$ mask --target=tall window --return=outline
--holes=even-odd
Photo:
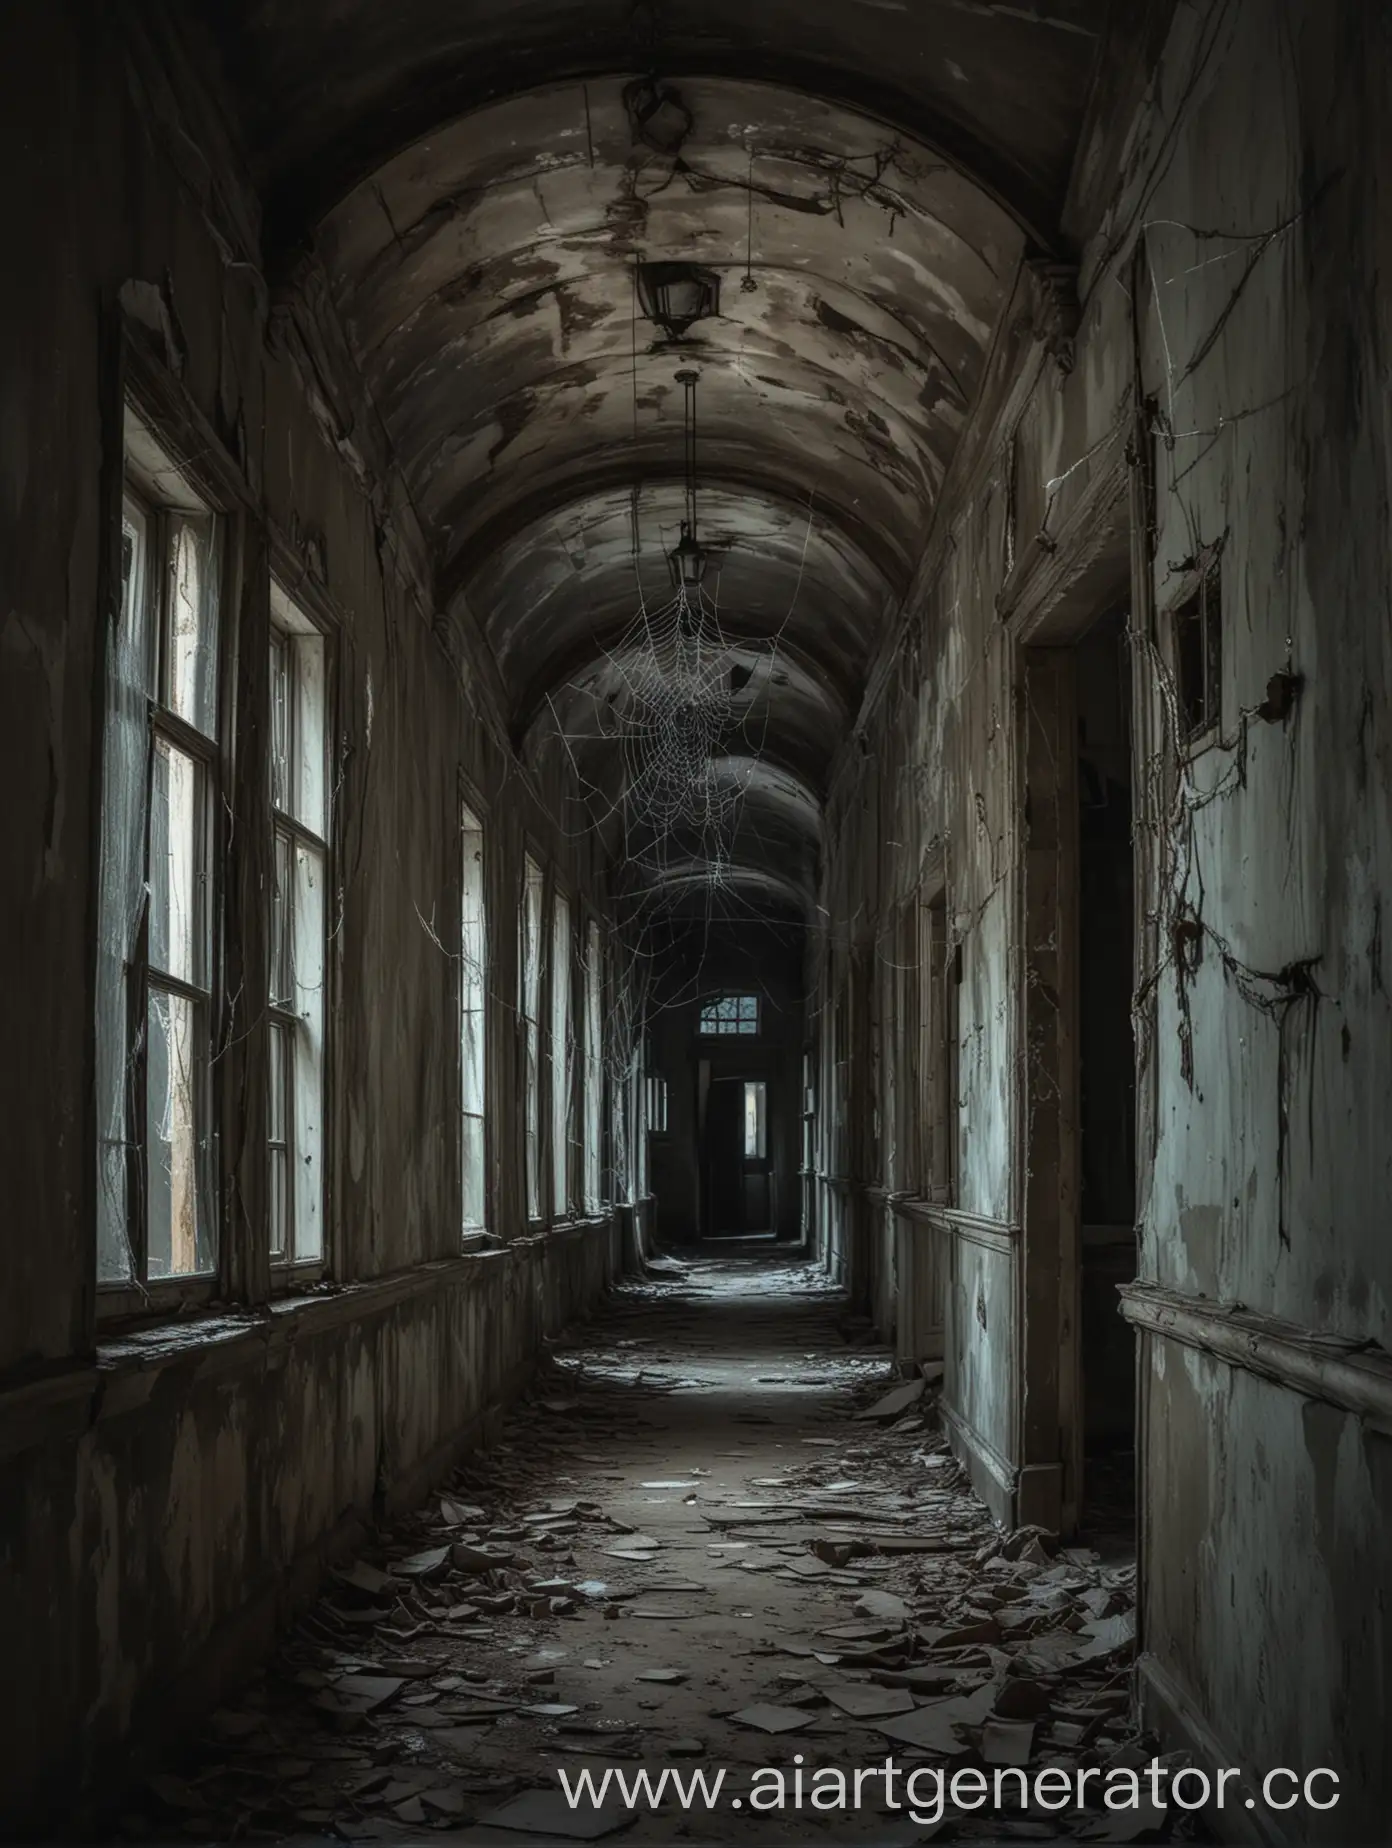
[[[602,1017],[603,976],[602,941],[598,922],[592,919],[588,923],[585,942],[584,977],[584,1089],[583,1188],[585,1209],[590,1212],[598,1211],[602,1204],[603,1023]]]
[[[540,1105],[540,1020],[543,877],[540,866],[527,855],[519,929],[520,1004],[522,1024],[526,1206],[529,1219],[541,1217],[541,1181],[539,1127]]]
[[[746,1159],[763,1160],[767,1158],[767,1113],[766,1080],[757,1080],[744,1083],[744,1154]]]
[[[96,1038],[99,1153],[98,1281],[113,1284],[207,1275],[217,1267],[210,1070],[217,883],[214,847],[218,770],[218,603],[221,527],[217,516],[182,477],[137,415],[128,409],[125,428],[127,483],[122,508],[119,602],[109,643],[103,757]]]
[[[483,831],[481,823],[466,804],[461,813],[462,876],[460,973],[462,1228],[465,1236],[482,1232],[486,1223],[485,1126],[486,938]]]
[[[551,982],[551,1089],[552,1211],[557,1217],[567,1213],[571,1203],[570,1173],[573,1126],[574,1032],[572,1014],[572,938],[570,904],[565,894],[557,888],[553,900]]]
[[[733,1035],[757,1035],[759,1028],[759,1003],[757,995],[730,995],[713,999],[702,1006],[699,1019],[699,1033],[704,1036]]]
[[[274,875],[270,940],[269,1085],[270,1249],[272,1261],[287,1264],[317,1261],[323,1256],[325,1074],[324,1069],[327,841],[329,832],[328,738],[324,639],[281,589],[272,583],[270,758]]]

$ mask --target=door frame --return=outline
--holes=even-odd
[[[1052,543],[1021,558],[1000,600],[1012,638],[1016,695],[1018,855],[1016,938],[1018,949],[1017,1196],[1020,1232],[1015,1285],[1020,1347],[1016,1392],[1016,1520],[1068,1536],[1077,1530],[1083,1502],[1082,1282],[1078,915],[1080,894],[1075,647],[1096,623],[1118,608],[1145,609],[1139,573],[1137,469],[1119,445],[1113,461],[1088,481]],[[1133,654],[1130,679],[1134,753],[1143,680]],[[1137,858],[1133,952],[1141,959],[1143,889]],[[1144,1142],[1137,1134],[1138,1177]],[[1133,779],[1133,814],[1140,799]]]

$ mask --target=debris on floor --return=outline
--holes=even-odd
[[[883,1764],[1003,1767],[1142,1766],[1154,1753],[1131,1721],[1134,1566],[1119,1548],[1059,1547],[1037,1530],[1001,1533],[972,1493],[937,1424],[931,1367],[885,1391],[891,1357],[861,1330],[837,1324],[838,1298],[814,1272],[768,1264],[691,1264],[615,1291],[601,1322],[553,1345],[545,1370],[489,1452],[472,1455],[417,1512],[366,1538],[360,1557],[335,1569],[261,1678],[205,1724],[199,1743],[125,1804],[121,1832],[139,1838],[417,1840],[426,1829],[481,1842],[519,1833],[592,1840],[622,1828],[633,1841],[713,1833],[677,1810],[572,1812],[558,1791],[558,1768],[653,1767],[688,1757],[728,1769],[732,1789],[765,1764]],[[948,1811],[935,1840],[1072,1835],[1085,1840],[1168,1840],[1190,1823],[1165,1811],[1108,1811],[1098,1806],[1071,1815]],[[801,1814],[799,1839],[851,1840],[894,1816]]]

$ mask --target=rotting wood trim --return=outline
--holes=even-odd
[[[872,1191],[875,1198],[888,1209],[897,1219],[917,1224],[926,1224],[937,1230],[946,1230],[936,1222],[947,1209],[946,1199],[937,1199],[905,1190],[896,1191],[877,1189]]]
[[[1285,1320],[1240,1307],[1139,1282],[1119,1286],[1122,1316],[1136,1328],[1208,1353],[1278,1385],[1344,1409],[1392,1436],[1392,1354],[1352,1338],[1322,1333]]]
[[[996,600],[997,613],[1022,643],[1070,642],[1094,622],[1110,601],[1112,580],[1118,588],[1127,583],[1130,559],[1130,475],[1122,440],[1130,424],[1120,421],[1096,452],[1095,463],[1056,531],[1032,536],[1021,544],[1018,560],[1001,587]]]
[[[1000,1220],[949,1207],[931,1206],[923,1210],[922,1217],[937,1229],[949,1235],[1000,1253],[1013,1256],[1019,1247],[1022,1229],[1018,1222]]]

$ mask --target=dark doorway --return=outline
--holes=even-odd
[[[1124,615],[1098,622],[1076,649],[1076,705],[1078,730],[1079,1002],[1081,1305],[1084,1477],[1083,1525],[1092,1529],[1132,1525],[1135,1429],[1135,1337],[1119,1313],[1118,1286],[1136,1275],[1135,1049],[1131,1013],[1135,936],[1132,828],[1131,669]]]
[[[770,1087],[764,1078],[722,1077],[711,1079],[706,1107],[703,1158],[709,1236],[743,1236],[772,1232],[774,1222],[772,1192],[771,1133],[769,1118]]]

